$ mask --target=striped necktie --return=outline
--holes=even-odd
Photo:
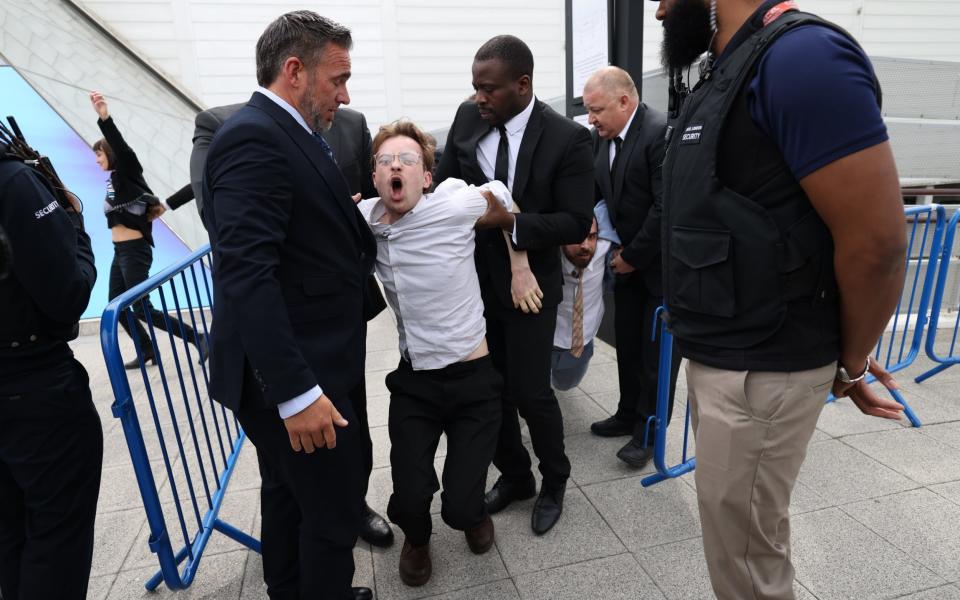
[[[583,268],[577,268],[571,274],[577,278],[577,286],[573,306],[571,347],[570,350],[572,356],[578,358],[582,355],[584,348],[583,315],[584,304],[583,303]]]
[[[317,140],[325,154],[336,164],[337,162],[334,156],[332,148],[328,143],[320,132],[313,132],[313,137]]]

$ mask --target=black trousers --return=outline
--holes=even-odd
[[[500,427],[502,380],[488,356],[472,361],[454,364],[441,369],[414,371],[410,363],[402,359],[397,369],[387,376],[386,382],[391,394],[389,417],[393,490],[388,507],[388,517],[401,528],[412,545],[421,546],[428,542],[432,531],[430,507],[434,493],[439,489],[434,460],[441,434],[447,434],[447,455],[443,466],[442,518],[452,529],[465,530],[481,524],[487,516],[483,501],[487,474],[493,456]]]
[[[99,491],[103,451],[103,437],[100,419],[93,405],[86,372],[78,361],[71,360],[55,368],[48,368],[34,381],[4,386],[0,391],[0,590],[5,600],[83,600],[86,596],[94,543],[94,525]]]
[[[124,292],[147,279],[152,262],[152,248],[146,239],[141,238],[122,242],[114,242],[115,253],[111,266],[109,284],[109,299],[112,300]],[[191,326],[154,308],[148,297],[133,304],[137,336],[132,333],[126,315],[121,316],[120,323],[123,328],[140,347],[142,356],[151,356],[153,352],[148,333],[140,321],[150,320],[154,327],[173,334],[192,343],[196,343],[196,334]],[[168,320],[171,327],[168,331],[167,325]]]
[[[363,498],[362,489],[367,476],[363,471],[360,443],[360,427],[346,393],[324,390],[337,409],[350,424],[345,428],[337,428],[337,446],[333,449],[317,449],[311,454],[296,452],[291,448],[286,428],[276,408],[262,408],[261,391],[248,365],[245,370],[241,406],[237,416],[247,435],[256,448],[261,476],[261,535],[264,578],[270,600],[352,600],[352,581],[354,573],[353,549],[358,536]]]
[[[539,314],[525,314],[517,309],[502,307],[497,299],[485,297],[487,337],[493,363],[504,379],[502,422],[494,463],[508,481],[522,483],[532,477],[530,456],[522,442],[518,413],[527,422],[534,452],[538,458],[544,486],[548,489],[562,489],[570,475],[570,463],[565,453],[562,413],[551,385],[550,373],[557,308],[543,308]]]
[[[648,418],[656,414],[660,335],[658,330],[656,341],[651,341],[655,312],[662,303],[662,297],[650,295],[638,272],[625,276],[617,276],[614,289],[615,313],[615,330],[620,396],[616,417],[626,422],[634,424],[634,438],[638,443],[643,441]],[[669,413],[672,416],[675,389],[681,358],[678,352],[673,351],[671,367]],[[648,444],[653,445],[652,428],[651,434],[647,439]]]

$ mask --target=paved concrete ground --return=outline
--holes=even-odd
[[[703,559],[693,479],[690,475],[643,489],[641,476],[613,456],[625,439],[600,439],[589,434],[589,423],[609,415],[616,407],[618,388],[614,352],[601,342],[582,386],[560,396],[573,471],[562,521],[544,537],[535,537],[528,526],[532,500],[516,504],[494,518],[498,537],[494,550],[479,558],[469,553],[462,534],[449,530],[436,515],[433,545],[434,577],[424,588],[408,589],[399,580],[397,569],[400,542],[385,550],[358,545],[356,584],[373,587],[379,600],[434,598],[449,600],[550,599],[691,599],[712,597]],[[794,496],[792,528],[798,599],[842,600],[876,598],[910,598],[916,600],[960,600],[960,366],[919,386],[910,378],[931,365],[924,359],[897,378],[925,425],[919,429],[863,416],[847,401],[825,406]],[[142,585],[158,567],[147,546],[148,530],[120,424],[109,412],[112,395],[96,336],[84,336],[73,344],[80,360],[87,366],[105,431],[105,455],[90,598],[95,600],[152,597],[248,599],[265,597],[259,556],[215,533],[202,561],[197,579],[187,592],[147,594]],[[391,490],[385,374],[397,364],[396,331],[390,316],[383,314],[370,326],[367,378],[375,461],[368,501],[383,513]],[[246,444],[221,514],[223,519],[256,536],[259,532],[259,480],[252,446]],[[173,498],[161,462],[153,469],[162,501],[167,508]],[[131,383],[142,423],[149,420],[141,381]],[[678,410],[670,434],[674,457],[682,432],[682,410]],[[151,460],[158,456],[156,440],[146,437]],[[681,373],[677,406],[684,406],[685,384]],[[156,389],[161,377],[153,366],[149,379]],[[440,469],[445,446],[441,442],[437,464]]]

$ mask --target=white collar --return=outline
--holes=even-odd
[[[270,90],[259,85],[256,91],[262,94],[289,113],[308,133],[313,134],[313,130],[308,125],[303,117],[295,108],[282,98]]]
[[[619,134],[620,139],[625,141],[633,121],[639,108],[639,103],[626,123],[623,129]]]
[[[527,106],[519,113],[505,123],[504,122],[504,127],[509,135],[511,136],[523,131],[526,127],[532,114],[535,101],[535,97],[532,97]]]

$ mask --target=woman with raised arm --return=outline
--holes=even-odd
[[[152,223],[147,209],[159,203],[144,179],[142,167],[135,153],[123,138],[110,115],[107,102],[101,92],[93,91],[90,95],[91,104],[99,116],[98,125],[104,137],[93,144],[97,164],[110,174],[106,181],[106,195],[103,207],[114,246],[114,258],[111,266],[109,284],[109,299],[111,300],[147,279],[152,262]],[[145,329],[139,321],[150,319],[154,327],[171,333],[196,345],[202,362],[209,352],[206,337],[197,335],[193,328],[172,316],[167,316],[152,306],[148,298],[135,304],[134,311],[139,320],[134,321],[137,331],[134,335],[126,318],[121,318],[120,323],[138,346],[145,363],[156,362],[153,346]],[[127,370],[139,367],[138,359],[124,363]]]

